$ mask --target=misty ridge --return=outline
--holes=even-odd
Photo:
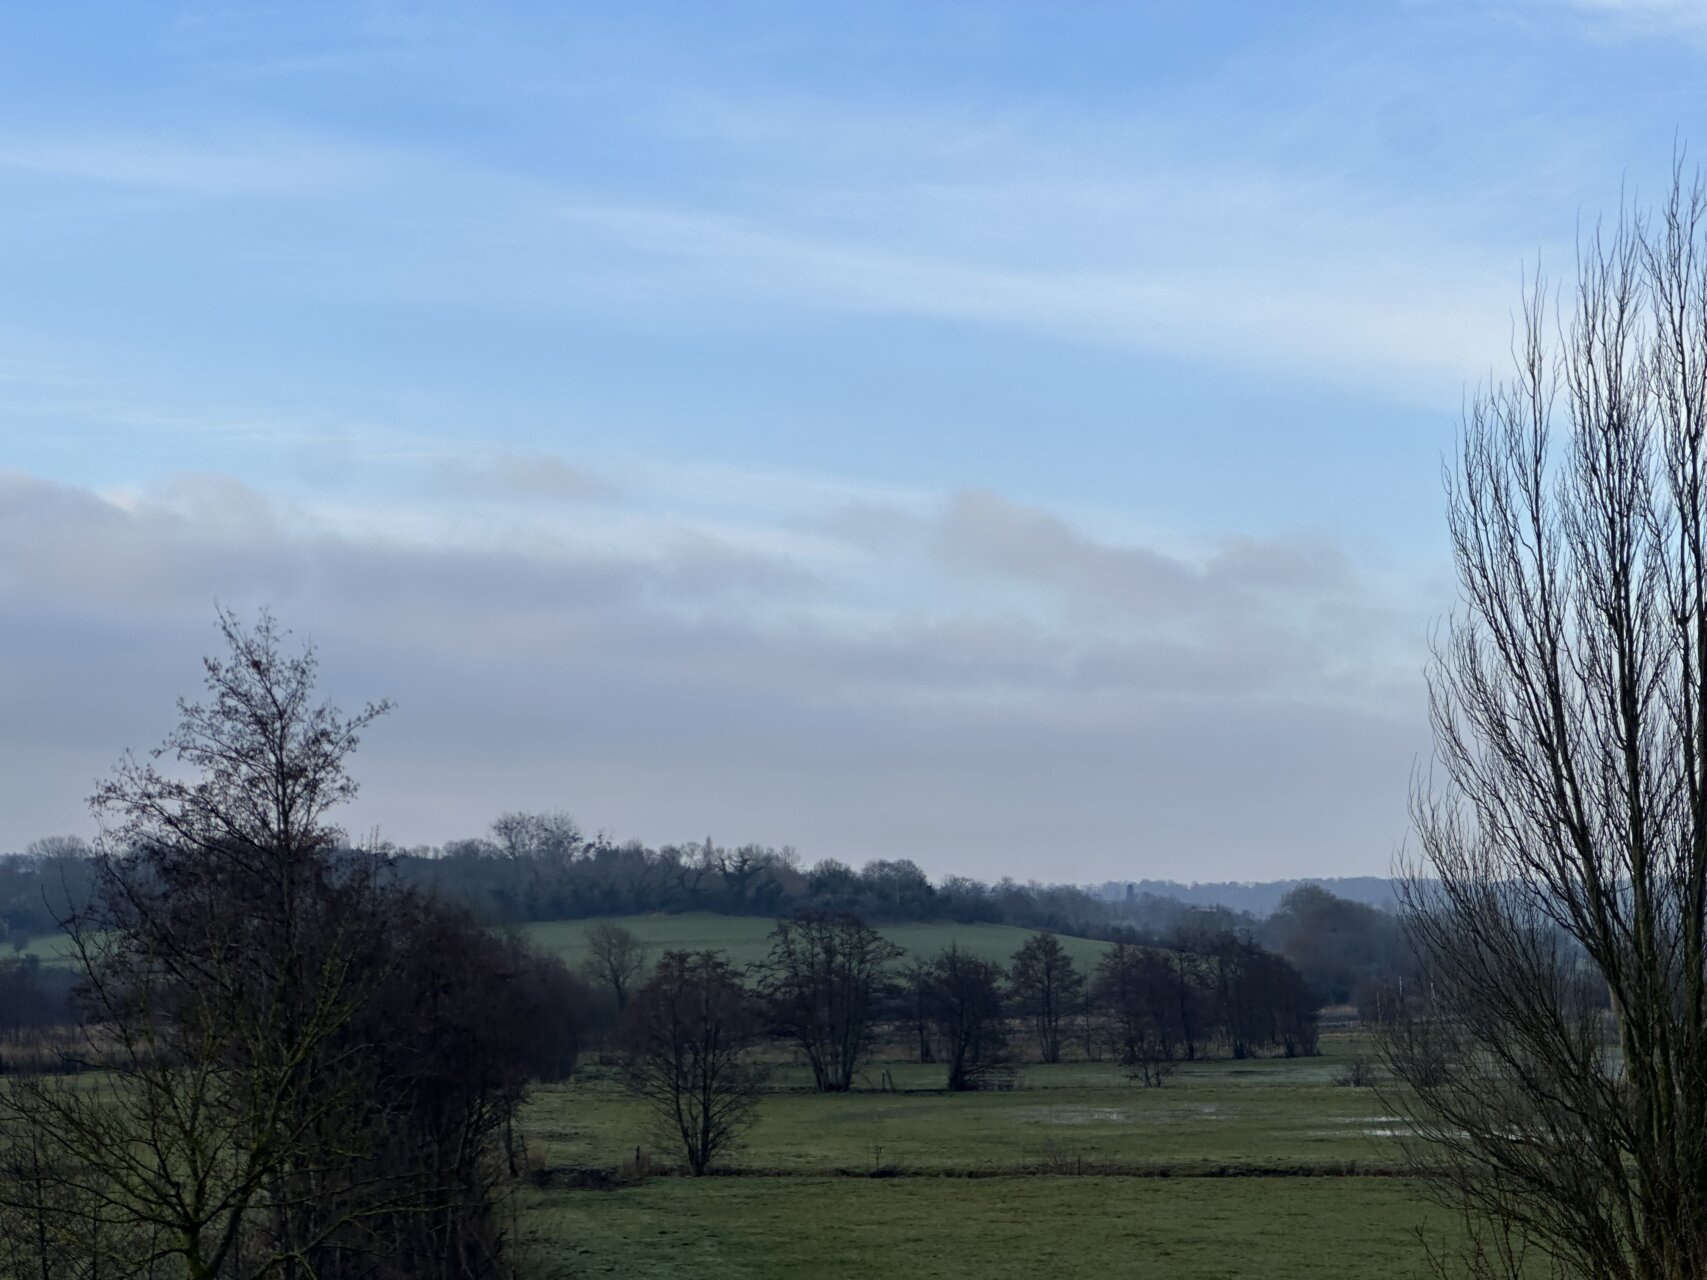
[[[404,850],[382,843],[345,850],[348,858],[380,858],[399,884],[429,893],[489,927],[653,914],[783,917],[841,913],[878,923],[988,924],[1193,951],[1220,937],[1236,936],[1267,947],[1297,966],[1320,1004],[1368,1002],[1376,986],[1399,980],[1411,963],[1396,919],[1393,882],[1373,877],[1243,883],[1184,884],[1170,881],[1112,881],[1093,888],[1004,879],[991,884],[956,875],[933,879],[910,860],[872,859],[857,870],[831,858],[808,865],[790,848],[718,845],[711,840],[654,847],[588,835],[563,812],[506,813],[484,835]],[[0,857],[0,945],[19,955],[56,935],[63,920],[84,908],[95,883],[94,851],[78,837],[50,837]],[[70,987],[37,966],[30,974],[65,993]]]
[[[1278,911],[1294,890],[1316,888],[1333,897],[1392,913],[1400,902],[1395,881],[1381,877],[1296,878],[1261,882],[1106,881],[1094,886],[930,876],[908,859],[871,859],[857,870],[833,858],[806,865],[797,851],[749,844],[727,849],[707,841],[653,846],[586,836],[572,818],[560,812],[508,814],[494,822],[490,834],[404,849],[382,842],[375,846],[405,879],[433,887],[490,924],[639,913],[700,911],[776,914],[802,909],[856,910],[874,920],[946,920],[1000,923],[1085,935],[1124,928],[1154,935],[1165,932],[1192,911],[1210,911],[1249,930]],[[79,837],[57,836],[34,841],[22,851],[0,852],[0,945],[20,949],[33,937],[48,934],[89,877],[79,862],[93,853]]]
[[[1164,879],[1142,879],[1134,881],[1105,881],[1094,887],[1096,895],[1108,902],[1148,896],[1196,907],[1218,907],[1259,917],[1273,913],[1292,890],[1307,886],[1320,888],[1340,898],[1387,911],[1396,911],[1400,903],[1397,882],[1389,877],[1363,876],[1334,876],[1255,881],[1182,882]]]

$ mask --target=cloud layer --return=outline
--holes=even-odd
[[[81,798],[119,750],[155,742],[196,677],[217,600],[245,612],[264,602],[321,646],[332,691],[347,704],[391,694],[400,709],[366,744],[356,826],[415,843],[469,833],[505,807],[561,807],[622,836],[794,842],[809,857],[911,856],[933,869],[1077,877],[1380,871],[1403,833],[1406,778],[1423,749],[1420,639],[1446,607],[1437,471],[1465,388],[1502,363],[1524,264],[1568,267],[1576,227],[1669,176],[1681,123],[1703,117],[1702,6],[1682,0],[1424,0],[1395,4],[1081,5],[874,1],[856,6],[587,6],[519,0],[501,12],[397,4],[117,6],[92,24],[47,5],[0,43],[0,713],[0,847],[82,822]]]
[[[421,467],[421,510],[410,535],[375,533],[359,513],[307,509],[216,475],[176,476],[138,492],[106,495],[16,472],[0,474],[0,846],[86,825],[79,800],[122,749],[147,747],[170,725],[172,690],[192,694],[216,599],[243,612],[265,603],[319,647],[330,691],[345,704],[392,695],[400,709],[371,733],[358,767],[367,787],[350,823],[414,844],[470,833],[506,807],[560,807],[620,836],[790,842],[809,857],[911,856],[934,870],[1076,878],[1173,874],[1263,875],[1381,869],[1402,832],[1404,784],[1420,743],[1413,615],[1330,538],[1226,539],[1193,552],[1098,539],[1070,518],[981,492],[862,501],[813,517],[790,514],[786,480],[750,478],[747,523],[642,517],[590,471],[557,459],[483,459],[456,490],[442,461]],[[522,465],[573,500],[499,530],[470,516]],[[582,529],[628,522],[626,535],[596,540]]]

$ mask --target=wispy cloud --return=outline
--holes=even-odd
[[[802,313],[916,317],[1037,334],[1073,343],[1159,352],[1252,369],[1307,369],[1325,380],[1425,386],[1431,395],[1471,374],[1502,335],[1512,256],[1452,232],[1453,208],[1361,188],[1351,173],[1304,172],[1251,157],[1194,158],[1180,145],[1134,147],[1120,136],[1089,148],[1069,117],[966,145],[945,165],[938,120],[867,120],[842,172],[793,181],[788,173],[812,136],[784,136],[759,149],[723,136],[737,170],[695,199],[638,190],[626,198],[430,147],[379,146],[259,125],[199,143],[178,133],[0,138],[0,170],[155,194],[179,202],[292,201],[313,218],[290,244],[220,249],[224,227],[210,241],[255,292],[328,301],[567,310],[646,327],[775,327]],[[339,238],[329,241],[312,230],[334,214]]]
[[[384,182],[387,168],[399,160],[393,152],[275,126],[255,125],[199,137],[178,132],[136,130],[71,133],[64,131],[23,133],[15,129],[0,134],[0,176],[43,178],[133,190],[198,201],[325,197]]]
[[[1622,35],[1646,38],[1680,34],[1695,35],[1707,33],[1707,13],[1696,0],[1407,0],[1412,6],[1421,8],[1452,9],[1555,22],[1568,21],[1578,24],[1577,31],[1588,36]]]
[[[1528,0],[1535,4],[1552,4],[1586,13],[1617,19],[1657,25],[1662,24],[1697,29],[1707,27],[1707,12],[1693,0]]]
[[[462,496],[499,501],[582,501],[612,496],[610,485],[584,468],[577,467],[550,453],[515,453],[486,451],[470,457],[442,458],[432,466],[431,487],[441,495],[452,497]]]

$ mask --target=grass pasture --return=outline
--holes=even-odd
[[[545,1280],[592,1276],[679,1280],[797,1280],[804,1277],[845,1280],[904,1275],[912,1280],[1030,1280],[1126,1276],[1171,1280],[1221,1280],[1249,1276],[1286,1280],[1322,1277],[1393,1280],[1427,1274],[1413,1229],[1431,1223],[1431,1211],[1408,1182],[1390,1178],[1220,1178],[1000,1177],[984,1179],[897,1179],[753,1178],[661,1179],[614,1192],[528,1192],[523,1223],[529,1275]]]
[[[1030,1064],[1022,1069],[1021,1087],[1011,1092],[947,1094],[941,1066],[881,1062],[864,1071],[863,1087],[839,1096],[813,1093],[803,1067],[779,1070],[747,1142],[726,1161],[732,1169],[807,1174],[890,1172],[939,1175],[1112,1169],[1147,1174],[1199,1174],[1229,1169],[1253,1174],[1397,1167],[1396,1138],[1373,1090],[1336,1087],[1329,1080],[1354,1043],[1342,1041],[1323,1059],[1188,1063],[1164,1088],[1146,1089],[1129,1081],[1110,1063]],[[551,1164],[572,1167],[613,1167],[638,1145],[651,1146],[648,1115],[621,1091],[612,1073],[592,1067],[568,1085],[537,1089],[526,1113],[526,1129],[545,1146]],[[887,1068],[895,1092],[869,1087]]]
[[[574,1188],[575,1170],[616,1167],[640,1145],[661,1164],[674,1158],[608,1070],[592,1066],[569,1085],[539,1090],[524,1117],[526,1133],[553,1173],[548,1186],[525,1192],[523,1228],[534,1276],[742,1277],[871,1276],[1022,1278],[1134,1275],[1201,1280],[1211,1277],[1420,1276],[1427,1272],[1416,1230],[1438,1238],[1450,1225],[1399,1172],[1397,1128],[1372,1090],[1336,1086],[1332,1076],[1366,1045],[1344,1036],[1327,1039],[1324,1058],[1187,1064],[1161,1089],[1143,1089],[1110,1063],[1028,1065],[1015,1091],[948,1095],[938,1066],[885,1062],[866,1074],[866,1086],[887,1067],[895,1091],[861,1087],[846,1095],[814,1095],[798,1065],[779,1068],[746,1143],[725,1162],[725,1177],[660,1176],[611,1191]]]
[[[725,1177],[656,1176],[612,1191],[575,1187],[581,1170],[616,1170],[640,1146],[658,1168],[678,1159],[608,1069],[590,1065],[568,1085],[537,1089],[523,1120],[528,1138],[551,1174],[522,1198],[531,1276],[625,1276],[688,1280],[882,1276],[1012,1278],[1133,1276],[1203,1280],[1213,1277],[1422,1276],[1428,1269],[1415,1232],[1438,1235],[1450,1226],[1402,1176],[1395,1126],[1374,1092],[1332,1083],[1348,1058],[1368,1051],[1356,1038],[1329,1036],[1320,1059],[1186,1063],[1162,1089],[1145,1089],[1107,1061],[1024,1066],[1015,1091],[955,1095],[943,1092],[943,1067],[879,1058],[845,1095],[816,1095],[804,1066],[783,1056],[746,1141],[724,1161]],[[767,953],[771,919],[700,914],[618,917],[655,955],[668,948],[721,950],[738,966],[759,962]],[[951,943],[1004,965],[1031,934],[1016,927],[932,923],[888,926],[882,932],[914,956],[931,956]],[[527,925],[529,940],[575,964],[585,957],[586,920]],[[1083,971],[1092,969],[1107,943],[1062,937]]]
[[[521,1118],[522,1133],[543,1174],[518,1192],[524,1275],[533,1280],[594,1276],[674,1280],[792,1280],[796,1277],[1021,1280],[1131,1275],[1168,1280],[1330,1277],[1419,1277],[1429,1273],[1418,1230],[1437,1243],[1452,1238],[1456,1225],[1401,1174],[1398,1127],[1373,1089],[1339,1087],[1333,1079],[1369,1046],[1355,1035],[1332,1034],[1321,1058],[1188,1062],[1160,1089],[1144,1089],[1112,1062],[1025,1063],[1013,1091],[951,1094],[943,1090],[944,1067],[903,1060],[904,1046],[885,1045],[846,1095],[817,1095],[805,1067],[779,1045],[764,1049],[776,1067],[752,1129],[715,1177],[695,1179],[670,1172],[679,1156],[622,1088],[614,1069],[589,1057],[569,1084],[536,1087]],[[772,919],[699,914],[618,917],[657,954],[668,948],[718,949],[743,966],[765,957]],[[951,942],[1004,964],[1030,934],[1021,928],[916,923],[883,929],[912,955],[930,956]],[[578,964],[590,920],[526,925],[534,944]],[[654,1175],[603,1190],[639,1146]],[[1063,937],[1082,969],[1093,967],[1106,944]],[[50,960],[64,940],[39,938],[31,947]]]
[[[38,958],[44,964],[69,963],[72,957],[71,943],[69,937],[62,932],[32,936],[21,949],[21,954]]]
[[[608,917],[609,922],[627,928],[648,947],[654,960],[665,949],[722,951],[737,966],[761,962],[769,952],[769,936],[777,922],[771,917],[685,913]],[[1035,931],[1007,925],[930,922],[880,926],[883,935],[915,957],[930,958],[953,943],[980,957],[1006,964]],[[541,950],[556,953],[573,966],[586,957],[585,936],[596,921],[585,919],[531,923],[520,927],[525,937]],[[1060,935],[1062,944],[1080,967],[1088,972],[1108,947],[1108,943]]]

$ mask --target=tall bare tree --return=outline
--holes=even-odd
[[[773,1029],[792,1040],[808,1058],[817,1089],[826,1093],[850,1090],[857,1065],[870,1047],[880,1003],[890,983],[889,967],[905,953],[902,948],[886,940],[879,932],[852,914],[809,913],[780,921],[771,936],[771,950],[759,970],[759,985]]]
[[[1567,1276],[1670,1280],[1707,1274],[1707,446],[1707,191],[1678,172],[1668,202],[1651,214],[1630,210],[1579,248],[1576,289],[1556,311],[1540,282],[1527,293],[1510,378],[1479,394],[1468,410],[1448,488],[1448,520],[1463,602],[1437,641],[1429,681],[1437,769],[1415,787],[1413,809],[1420,855],[1405,892],[1404,918],[1426,972],[1387,1042],[1398,1091],[1421,1137],[1414,1155],[1439,1192],[1466,1212],[1473,1238],[1457,1265],[1475,1274],[1517,1274],[1527,1247]]]
[[[386,973],[369,963],[384,938],[371,865],[335,857],[339,835],[328,813],[355,793],[344,761],[384,703],[348,719],[314,700],[314,654],[288,655],[270,615],[249,630],[223,611],[218,618],[228,653],[205,660],[206,703],[180,702],[180,726],[146,761],[127,757],[91,801],[106,830],[93,902],[68,922],[90,1016],[84,1056],[101,1071],[89,1089],[24,1078],[0,1094],[0,1137],[46,1152],[31,1168],[49,1173],[54,1196],[33,1201],[38,1221],[130,1255],[139,1275],[166,1263],[188,1278],[283,1273],[317,1240],[296,1233],[310,1218],[302,1183],[317,1159],[313,1136],[334,1130],[334,1114],[352,1105],[346,1071],[329,1071],[325,1051]],[[97,1213],[89,1228],[59,1216],[66,1204]],[[113,1259],[87,1258],[96,1273]],[[343,1224],[320,1220],[328,1234]]]
[[[638,937],[626,928],[607,920],[598,920],[589,928],[586,937],[588,957],[583,966],[583,971],[591,981],[609,989],[619,1011],[626,1007],[631,989],[645,969],[647,950]]]
[[[521,1097],[534,1031],[556,1011],[533,999],[535,960],[429,900],[391,885],[382,859],[345,847],[331,813],[356,790],[345,763],[382,703],[349,718],[316,700],[314,651],[286,652],[283,634],[265,612],[253,628],[220,614],[226,653],[205,661],[207,701],[180,704],[180,726],[148,760],[127,759],[94,798],[106,830],[92,899],[68,921],[85,1018],[77,1056],[93,1071],[77,1081],[13,1075],[0,1091],[0,1276],[237,1279],[500,1275],[506,1266],[492,1155]]]
[[[1002,989],[1003,975],[1000,966],[960,949],[955,943],[937,955],[932,966],[931,998],[935,1022],[947,1056],[947,1089],[964,1092],[982,1087],[992,1072],[1006,1064],[1008,1045]]]
[[[668,951],[629,1005],[617,1030],[617,1043],[624,1055],[626,1087],[649,1107],[669,1141],[679,1142],[693,1174],[704,1175],[718,1156],[738,1140],[754,1118],[765,1074],[750,1052],[759,1024],[750,996],[725,958],[716,951]]]
[[[1092,998],[1102,1011],[1115,1041],[1113,1047],[1132,1078],[1152,1087],[1161,1085],[1173,1073],[1184,1036],[1178,1027],[1174,962],[1166,953],[1119,939],[1102,957],[1092,979]]]
[[[1071,956],[1053,934],[1044,932],[1033,936],[1016,951],[1009,972],[1009,982],[1017,1012],[1031,1020],[1036,1036],[1041,1060],[1047,1064],[1060,1061],[1064,1022],[1078,1007],[1085,991],[1085,977],[1075,966]]]

